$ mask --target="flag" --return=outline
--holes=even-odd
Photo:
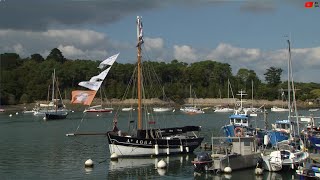
[[[78,84],[78,85],[89,89],[92,90],[97,91],[100,87],[103,81],[97,81],[93,82],[89,81],[83,81]]]
[[[305,2],[305,8],[312,8],[314,3],[315,2]]]
[[[111,68],[110,66],[109,68],[108,68],[100,73],[99,75],[95,76],[94,76],[88,81],[93,82],[97,82],[101,80],[102,82],[104,80]]]
[[[120,53],[116,54],[104,60],[99,64],[98,68],[102,69],[108,65],[112,66],[115,61]]]
[[[85,91],[81,90],[74,90],[76,91],[72,91],[72,98],[71,103],[73,104],[80,103],[78,104],[90,105],[94,98],[96,93],[96,91],[92,91],[88,90]]]
[[[143,27],[142,23],[141,18],[140,16],[137,16],[137,29],[138,33],[137,31],[138,35],[137,33],[138,38],[138,42],[137,46],[139,46],[144,43],[143,36]]]

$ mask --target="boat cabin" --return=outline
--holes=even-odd
[[[274,123],[276,124],[273,124],[273,128],[277,131],[280,131],[289,133],[291,132],[291,128],[292,126],[290,120],[278,120]]]
[[[229,116],[230,122],[230,124],[232,124],[236,126],[241,126],[248,127],[249,125],[249,119],[248,115],[233,115],[235,114]]]
[[[232,141],[232,153],[234,153],[242,155],[248,155],[256,152],[256,145],[255,141],[253,137],[243,137],[241,138],[233,138]]]

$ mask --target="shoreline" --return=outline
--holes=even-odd
[[[210,98],[197,98],[199,99],[188,98],[183,101],[186,102],[182,105],[173,102],[173,101],[169,102],[160,100],[161,99],[153,98],[151,99],[145,99],[143,103],[151,105],[160,106],[165,106],[169,104],[174,107],[179,108],[183,106],[192,104],[204,108],[204,107],[227,106],[233,108],[240,105],[240,100],[236,99],[228,98],[221,98],[223,99],[217,98],[218,99]],[[264,107],[268,109],[274,106],[281,107],[287,107],[287,102],[279,100],[270,101],[266,100],[259,100],[243,99],[243,107],[251,107],[249,106],[258,107]],[[110,99],[112,100],[107,100],[102,103],[106,106],[117,107],[119,106],[124,107],[134,105],[132,106],[137,106],[137,99],[127,99],[123,101],[119,99]],[[36,103],[25,103],[27,104],[6,105],[1,106],[7,111],[18,111],[31,110],[35,107]],[[82,111],[89,106],[87,106],[80,104],[71,104],[69,100],[64,100],[64,104],[68,107],[66,108],[77,111]],[[314,105],[310,105],[307,103],[298,101],[296,106],[300,109],[316,108],[319,106]],[[92,102],[92,106],[100,104],[101,100],[100,99],[96,99]],[[45,103],[48,101],[37,101],[37,103]]]

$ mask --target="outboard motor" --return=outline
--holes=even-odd
[[[208,171],[209,169],[212,165],[212,160],[211,156],[207,153],[206,152],[203,152],[199,153],[194,161],[191,162],[194,164],[195,171]]]

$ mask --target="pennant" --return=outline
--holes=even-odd
[[[100,87],[103,81],[97,81],[93,82],[89,81],[83,81],[78,84],[78,85],[89,89],[92,90],[97,91]]]
[[[138,42],[137,47],[144,43],[143,36],[143,28],[142,21],[140,16],[137,16],[137,32],[138,30],[137,34],[138,38]]]
[[[108,68],[100,73],[99,75],[95,76],[93,76],[90,80],[90,82],[96,82],[101,80],[102,82],[104,80],[111,68],[110,66],[109,68]]]
[[[106,59],[99,64],[98,68],[102,69],[108,65],[112,66],[115,61],[120,53],[116,54]]]
[[[94,98],[96,93],[96,91],[92,91],[86,90],[88,91],[78,90],[74,90],[76,91],[72,91],[72,98],[71,103],[73,104],[77,104],[75,103],[86,105],[90,105]]]

